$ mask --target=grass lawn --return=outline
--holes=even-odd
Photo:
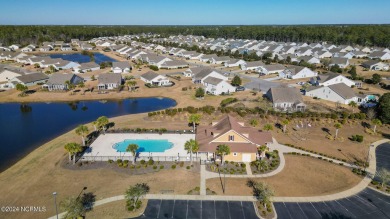
[[[147,200],[143,200],[142,203],[141,208],[135,211],[131,212],[126,209],[126,201],[124,200],[120,200],[122,201],[117,201],[113,202],[100,206],[94,207],[93,210],[86,213],[86,219],[92,218],[102,218],[103,215],[105,219],[106,218],[111,218],[115,219],[120,218],[130,218],[137,217],[143,214],[144,211],[147,205]]]
[[[253,180],[258,181],[263,181],[270,185],[275,190],[275,196],[297,197],[302,196],[316,196],[337,193],[350,188],[358,184],[362,178],[352,173],[351,169],[314,158],[294,155],[286,155],[286,167],[278,174],[268,178],[258,178]],[[226,191],[225,195],[253,195],[251,188],[246,185],[248,179],[244,178],[226,178]],[[221,183],[219,178],[207,180],[206,184],[208,188],[222,195]]]
[[[61,164],[62,161],[69,158],[63,147],[65,143],[74,141],[79,143],[81,138],[71,131],[45,144],[37,149],[10,168],[0,174],[0,203],[7,206],[46,206],[47,211],[42,213],[6,213],[0,212],[0,218],[46,218],[55,214],[52,193],[57,191],[57,203],[70,196],[77,196],[85,185],[87,188],[86,192],[92,192],[98,200],[113,196],[124,194],[125,190],[131,185],[144,182],[149,185],[152,193],[159,193],[163,190],[173,190],[175,194],[185,194],[190,190],[199,185],[200,174],[178,168],[174,170],[169,169],[165,169],[155,173],[139,175],[131,175],[127,172],[115,171],[109,168],[78,170],[71,170],[63,168]],[[117,128],[124,127],[145,127],[145,114],[138,114],[119,117],[110,120],[115,122]],[[168,124],[163,122],[149,122],[147,126],[154,127],[165,127],[169,129],[182,129],[186,128],[186,123],[180,122],[173,122]],[[92,125],[89,125],[90,130],[93,130]]]

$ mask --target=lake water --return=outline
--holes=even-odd
[[[76,127],[77,125],[87,123],[95,120],[101,116],[105,116],[110,117],[147,112],[165,109],[176,105],[176,101],[169,98],[137,98],[104,102],[94,101],[86,101],[63,103],[33,103],[29,104],[13,103],[6,103],[0,104],[0,171],[2,171],[16,162],[42,144]]]
[[[83,55],[80,53],[74,53],[70,54],[54,54],[48,55],[52,58],[61,58],[61,59],[75,62],[82,63],[86,63],[91,61],[89,56],[87,55]],[[99,64],[102,62],[116,62],[118,61],[105,55],[100,53],[94,53],[94,55],[95,63]]]

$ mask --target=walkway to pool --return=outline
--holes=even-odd
[[[185,142],[191,139],[195,139],[195,134],[148,134],[126,133],[109,133],[100,135],[90,146],[90,150],[85,152],[82,159],[92,160],[97,160],[97,161],[110,159],[114,160],[119,159],[129,159],[133,155],[129,152],[117,152],[117,150],[113,148],[113,145],[117,143],[128,139],[141,140],[149,139],[152,140],[167,140],[172,143],[173,143],[173,147],[163,152],[141,152],[137,155],[140,157],[153,157],[155,160],[167,158],[167,160],[178,160],[178,156],[182,160],[189,157],[186,150],[184,150],[184,146]]]

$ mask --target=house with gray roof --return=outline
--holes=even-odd
[[[337,65],[341,68],[345,68],[349,66],[349,62],[348,58],[336,57],[332,57],[334,58],[331,58],[330,62],[329,67],[336,65]]]
[[[54,73],[56,74],[52,74],[46,83],[47,84],[42,85],[42,88],[47,89],[50,91],[64,91],[68,90],[68,82],[73,85],[77,85],[85,80],[81,77],[74,74],[58,73]]]
[[[389,70],[389,65],[378,60],[370,60],[365,62],[364,62],[360,65],[363,67],[371,71],[372,70],[378,71],[381,70],[385,70],[385,71]]]
[[[218,70],[214,69],[207,68],[202,70],[196,74],[193,75],[192,79],[193,83],[203,83],[204,79],[210,76],[217,78],[219,78],[226,81],[228,80],[228,78],[226,74]]]
[[[185,61],[181,60],[174,60],[170,61],[167,61],[163,62],[160,66],[161,69],[177,69],[186,68],[190,65]]]
[[[168,86],[172,85],[172,81],[171,83],[168,78],[162,75],[156,73],[152,71],[150,71],[141,75],[140,79],[145,82],[145,83],[150,84],[154,86]]]
[[[94,62],[89,62],[85,63],[82,63],[78,66],[73,69],[75,73],[83,73],[91,71],[99,70],[100,69],[100,65],[99,65]]]
[[[97,86],[98,90],[109,90],[118,89],[119,87],[122,83],[122,78],[121,74],[107,73],[103,73],[105,74],[100,74],[98,77],[98,84]]]
[[[363,102],[364,98],[356,94],[355,93],[352,88],[343,83],[337,83],[339,84],[328,85],[330,86],[312,87],[308,89],[307,88],[305,95],[311,97],[315,97],[317,98],[326,100],[343,104],[349,104],[350,102],[354,102],[358,104],[364,103]]]
[[[265,75],[279,73],[285,70],[286,69],[285,66],[284,66],[280,64],[273,64],[269,65],[261,66],[259,70],[260,74],[264,74]]]
[[[229,83],[227,81],[220,78],[213,77],[211,76],[207,76],[203,81],[203,85],[205,89],[205,92],[209,94],[216,95],[224,94],[228,94],[232,93],[236,91],[236,88]]]
[[[316,76],[311,78],[310,80],[310,84],[311,84],[314,86],[329,86],[334,84],[343,83],[348,86],[351,87],[355,85],[355,82],[351,80],[340,74],[332,72],[330,72],[323,74],[319,74]]]
[[[246,63],[241,65],[241,70],[247,70],[251,71],[254,70],[258,70],[261,66],[265,66],[265,64],[261,61],[253,61],[251,62],[246,62]]]
[[[368,55],[369,58],[374,59],[386,60],[390,60],[390,53],[388,52],[379,51],[375,51]]]
[[[302,95],[299,91],[298,89],[291,87],[274,87],[269,89],[265,95],[272,103],[275,110],[284,111],[286,112],[305,111],[306,107],[306,105],[303,100]]]
[[[290,66],[283,71],[279,73],[279,78],[292,79],[309,78],[314,77],[318,75],[318,73],[313,71],[310,69],[306,67],[300,66]]]
[[[40,84],[44,84],[49,78],[46,74],[37,72],[38,73],[30,73],[15,77],[15,78],[11,80],[13,82],[17,84],[22,84],[26,86],[31,86]]]
[[[216,56],[218,57],[213,57],[210,62],[213,64],[222,64],[228,62],[231,58],[227,56],[222,56],[220,57]]]
[[[131,71],[131,66],[129,62],[127,61],[123,61],[119,62],[114,62],[113,61],[112,66],[111,70],[114,72],[112,73],[127,73]]]
[[[205,69],[211,69],[208,67],[203,66],[199,66],[197,67],[192,67],[187,69],[183,72],[182,72],[184,76],[185,77],[192,77],[196,74]]]

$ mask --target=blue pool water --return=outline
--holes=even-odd
[[[127,139],[123,141],[115,144],[114,144],[113,148],[117,150],[117,152],[126,152],[126,148],[127,148],[129,144],[137,144],[140,148],[136,151],[139,152],[163,152],[173,147],[173,143],[169,142],[169,141],[164,139],[160,140],[144,139]]]
[[[75,62],[82,63],[86,63],[91,61],[90,57],[86,55],[82,55],[81,53],[75,53],[71,54],[54,54],[48,55],[52,58],[61,58],[61,59]],[[103,62],[117,62],[117,60],[111,58],[103,54],[99,53],[94,53],[94,60],[96,64],[99,64]]]

